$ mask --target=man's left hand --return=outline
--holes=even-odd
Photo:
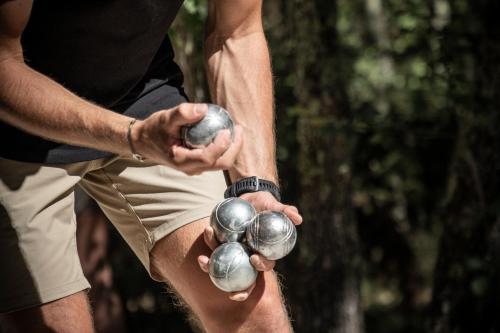
[[[302,217],[295,206],[287,205],[279,202],[271,193],[263,191],[258,192],[246,193],[239,197],[250,202],[255,208],[259,212],[267,210],[278,211],[285,213],[295,225],[300,225],[302,222]],[[276,261],[267,259],[258,253],[251,255],[250,260],[254,267],[259,271],[269,271],[273,269]],[[204,239],[206,243],[211,249],[213,251],[219,244],[214,234],[214,231],[212,227],[208,226],[204,232]],[[229,298],[235,301],[243,301],[247,299],[255,286],[254,284],[244,291],[230,293]],[[208,273],[208,268],[209,258],[202,255],[198,257],[198,262],[202,270]]]

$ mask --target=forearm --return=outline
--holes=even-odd
[[[259,30],[235,37],[225,38],[216,34],[208,35],[205,46],[205,54],[207,66],[208,78],[212,101],[228,109],[237,123],[244,128],[244,139],[243,146],[234,165],[229,171],[232,180],[250,176],[256,176],[278,182],[275,158],[275,143],[272,78],[270,58],[264,32]]]
[[[129,149],[126,135],[130,118],[99,107],[75,95],[54,81],[30,68],[21,60],[12,58],[0,62],[0,119],[29,133],[62,143],[88,147],[120,154],[129,154]]]

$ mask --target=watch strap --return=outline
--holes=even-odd
[[[271,181],[263,179],[253,176],[254,177],[249,177],[238,180],[227,188],[224,194],[225,198],[233,197],[237,197],[245,193],[264,191],[270,192],[278,201],[281,201],[281,197],[279,188],[276,184]]]

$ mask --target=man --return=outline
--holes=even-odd
[[[3,321],[15,332],[92,332],[92,322],[85,291],[89,286],[81,272],[74,241],[73,188],[78,185],[94,198],[128,243],[154,279],[167,282],[176,290],[207,332],[286,332],[291,330],[272,268],[274,263],[256,255],[251,258],[253,265],[262,272],[255,285],[248,290],[227,295],[213,286],[206,273],[209,253],[217,244],[207,218],[216,202],[222,200],[226,185],[221,170],[226,170],[231,183],[252,176],[277,183],[273,135],[272,82],[269,57],[261,21],[261,0],[213,0],[209,2],[205,54],[212,101],[228,109],[237,123],[234,141],[224,131],[207,148],[190,150],[180,146],[179,129],[204,117],[206,105],[187,103],[182,90],[182,76],[172,60],[173,54],[166,32],[181,5],[181,0],[64,1],[0,0],[0,100],[1,132],[6,140],[1,145],[0,174],[0,251],[2,255],[0,281],[0,312],[4,312]],[[297,208],[279,203],[276,189],[269,183],[268,191],[242,191],[241,197],[249,201],[259,210],[269,209],[283,211],[297,224],[302,221]]]

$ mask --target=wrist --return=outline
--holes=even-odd
[[[259,192],[263,191],[268,192],[274,196],[276,200],[281,201],[281,194],[278,185],[273,182],[269,180],[263,179],[256,176],[253,176],[240,179],[229,186],[226,190],[224,194],[224,198],[234,197],[238,197],[242,194]]]
[[[135,159],[139,161],[143,161],[144,159],[142,152],[141,137],[142,129],[142,121],[131,118],[128,124],[127,137],[127,141],[129,150],[129,154]]]
[[[257,177],[260,179],[264,179],[270,181],[279,186],[279,182],[276,170],[273,172],[264,172],[260,171],[260,172],[257,171],[243,170],[236,167],[227,171],[229,180],[228,185],[232,184],[242,179],[250,177]]]

